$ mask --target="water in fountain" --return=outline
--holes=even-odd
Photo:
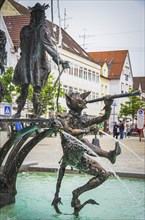
[[[125,187],[127,191],[138,204],[140,204],[140,201],[136,199],[136,198],[127,186],[115,172],[113,169],[106,165],[106,163],[102,161],[100,157],[96,158],[99,160],[100,164],[107,168],[107,169],[111,171],[112,174],[113,172],[114,177],[116,177],[120,183],[124,186],[124,189]],[[101,132],[105,135],[112,139],[116,142],[116,141],[120,143],[122,145],[128,150],[132,153],[139,159],[144,162],[144,160],[133,151],[128,147],[120,141],[116,140],[115,138],[105,132],[101,130],[98,130]]]
[[[0,210],[0,219],[3,220],[9,219],[22,220],[68,220],[72,220],[76,219],[74,216],[69,215],[60,215],[55,213],[55,211],[51,205],[54,195],[56,184],[56,173],[40,172],[30,172],[28,176],[24,174],[20,173],[17,180],[17,190],[16,203],[12,205],[5,207]],[[82,220],[106,220],[106,218],[110,220],[125,219],[140,219],[144,219],[144,214],[143,210],[144,206],[144,179],[124,178],[122,180],[134,193],[138,200],[142,201],[142,204],[138,204],[132,199],[130,199],[130,196],[122,185],[118,186],[118,180],[115,178],[109,178],[107,181],[96,189],[91,190],[85,193],[81,196],[81,200],[85,201],[89,198],[94,198],[100,203],[99,207],[87,205],[80,213],[80,215],[77,219]],[[63,179],[63,183],[61,189],[60,195],[62,199],[63,205],[60,205],[60,208],[63,213],[73,213],[71,206],[72,191],[78,187],[85,184],[90,178],[90,176],[81,175],[75,174],[77,175],[66,174]]]
[[[104,167],[107,167],[111,172],[124,187],[127,191],[138,204],[140,204],[139,200],[137,200],[135,196],[133,194],[121,179],[112,168],[111,168],[107,165],[106,164],[106,163],[102,161],[100,157],[98,157],[98,155],[91,150],[88,146],[84,144],[79,140],[73,136],[69,134],[66,132],[62,131],[62,132],[66,139],[70,141],[77,142],[79,145],[79,147],[84,147],[82,148],[86,151],[90,151],[91,154],[95,156],[96,157],[92,157],[97,160],[98,160],[100,164]],[[116,141],[116,139],[104,132],[101,132],[107,135],[112,138],[112,139]],[[120,141],[119,143],[121,143]]]

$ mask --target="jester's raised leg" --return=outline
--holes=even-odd
[[[101,165],[96,161],[89,157],[90,156],[84,155],[86,156],[83,156],[80,162],[77,167],[78,168],[82,171],[86,173],[94,176],[93,178],[89,180],[86,184],[76,189],[72,192],[73,196],[72,199],[71,206],[74,207],[74,213],[77,217],[79,212],[86,204],[94,204],[99,205],[95,200],[91,199],[88,200],[82,204],[81,204],[79,199],[78,198],[81,194],[85,192],[95,188],[102,184],[105,180],[106,181],[109,176],[109,175]]]
[[[89,142],[85,137],[83,140],[82,138],[82,142],[84,143],[95,152],[98,156],[107,158],[107,160],[108,158],[113,165],[116,161],[116,157],[121,154],[121,148],[119,144],[119,142],[115,142],[115,149],[111,151],[108,152],[98,147],[97,147]]]
[[[54,206],[55,211],[60,214],[63,213],[59,210],[58,205],[61,204],[62,204],[61,199],[61,197],[59,197],[59,194],[62,180],[65,173],[65,170],[66,166],[63,162],[60,167],[57,181],[56,190],[54,198],[51,205]]]

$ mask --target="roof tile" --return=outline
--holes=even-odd
[[[123,66],[128,52],[128,50],[116,50],[118,51],[113,51],[97,52],[89,52],[88,54],[94,59],[96,63],[100,64],[102,66],[104,63],[105,62],[107,63],[109,70],[110,68],[109,75],[108,79],[118,79],[120,78]]]

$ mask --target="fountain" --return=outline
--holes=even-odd
[[[118,142],[115,143],[115,149],[108,152],[96,147],[87,140],[83,138],[83,135],[96,130],[96,125],[104,121],[109,119],[111,111],[111,106],[114,98],[126,97],[140,94],[140,92],[121,94],[110,96],[106,96],[102,98],[86,101],[86,98],[91,92],[79,93],[74,93],[66,94],[66,101],[67,105],[70,110],[68,114],[59,114],[55,117],[48,119],[41,118],[42,108],[46,107],[40,101],[40,93],[42,88],[45,84],[50,73],[50,69],[47,65],[45,54],[45,50],[50,54],[57,65],[62,64],[62,69],[48,96],[49,99],[54,88],[59,80],[62,73],[65,68],[69,68],[68,62],[61,60],[48,37],[47,30],[44,24],[45,15],[45,11],[48,7],[48,5],[37,3],[34,7],[30,8],[31,14],[30,24],[22,28],[21,33],[21,51],[22,49],[21,57],[17,64],[14,72],[13,83],[21,86],[21,93],[17,100],[18,105],[17,112],[12,118],[4,119],[0,119],[1,122],[26,122],[31,124],[11,135],[4,145],[0,149],[0,197],[1,219],[5,218],[9,219],[16,218],[19,213],[19,207],[14,205],[17,192],[19,189],[19,182],[24,182],[27,187],[25,179],[29,178],[31,182],[28,187],[37,185],[37,180],[33,182],[33,174],[27,175],[18,175],[19,170],[24,160],[30,151],[43,139],[50,136],[55,132],[59,132],[61,139],[63,154],[60,165],[54,198],[51,204],[54,208],[57,214],[64,214],[60,219],[64,218],[70,213],[69,219],[73,219],[72,214],[78,217],[79,213],[86,209],[86,204],[99,205],[98,199],[102,197],[103,190],[99,197],[97,196],[97,202],[94,198],[94,191],[90,191],[98,187],[108,179],[109,174],[99,162],[93,158],[100,156],[107,158],[113,165],[116,161],[117,157],[121,154],[121,149]],[[89,175],[80,181],[80,176],[72,177],[68,176],[67,189],[71,178],[71,182],[70,187],[75,186],[75,189],[72,189],[71,207],[73,208],[73,213],[69,207],[70,212],[66,212],[63,207],[61,212],[59,205],[62,203],[60,195],[61,184],[65,171],[67,164]],[[105,106],[104,108],[105,112],[103,116],[97,117],[82,116],[81,114],[87,103],[97,102],[104,99]],[[34,118],[31,119],[21,118],[21,112],[25,104],[28,93],[28,89],[29,85],[33,85],[33,98]],[[52,194],[55,190],[51,185],[54,179],[53,175],[48,175],[49,180],[49,190],[45,205],[49,202],[49,197],[52,198]],[[44,213],[44,217],[41,211],[40,219],[46,218],[51,219],[59,219],[59,215],[54,215],[52,209],[44,207],[50,211],[50,216]],[[33,213],[39,212],[40,204],[34,202],[35,195],[32,194],[33,203],[34,207],[30,206]],[[23,191],[19,198],[26,209],[29,203],[23,201],[25,188],[26,187],[22,187]],[[64,200],[67,204],[66,192],[62,185]],[[11,205],[10,212],[14,210],[14,214],[9,213],[7,205]],[[23,218],[23,210],[18,219],[26,218],[25,214]],[[28,220],[32,214],[32,219],[37,219],[38,215],[35,218],[32,213],[27,218]],[[46,181],[46,173],[42,178],[44,184]],[[88,196],[94,199],[88,199],[84,197],[85,192]],[[104,208],[105,212],[112,195]],[[88,218],[92,219],[92,213],[88,212],[89,216]],[[114,211],[117,207],[110,207]],[[36,31],[35,36],[31,31]],[[32,52],[31,56],[28,56],[30,52]],[[111,188],[110,193],[114,192]],[[103,199],[102,204],[106,202]],[[95,207],[96,211],[100,209]],[[41,187],[38,185],[37,190]],[[32,50],[28,49],[32,46]],[[18,182],[17,189],[15,188]],[[3,211],[6,210],[7,214]],[[28,194],[27,188],[26,193]],[[18,181],[16,181],[18,176]]]
[[[103,220],[110,219],[115,220],[120,219],[144,219],[144,179],[126,178],[121,178],[122,182],[131,190],[133,191],[136,198],[140,203],[139,205],[127,192],[125,188],[119,183],[117,179],[113,178],[109,178],[105,183],[96,190],[92,190],[87,193],[83,194],[82,199],[84,202],[88,197],[97,198],[97,200],[102,205],[96,206],[92,206],[88,205],[81,211],[78,219],[71,215],[64,215],[56,214],[52,208],[51,203],[53,197],[53,193],[55,189],[55,184],[57,177],[57,173],[30,172],[31,173],[25,172],[27,173],[19,173],[17,180],[17,189],[18,193],[16,197],[16,203],[9,206],[7,206],[0,210],[0,219],[3,220],[9,219],[10,220],[15,220],[19,219],[24,220],[28,219],[30,220],[39,219],[44,220],[48,219],[55,220],[73,220],[77,219],[82,220],[86,219],[89,220],[97,219],[99,220]],[[69,214],[73,212],[72,208],[70,206],[71,196],[71,192],[80,185],[82,185],[89,180],[89,176],[84,176],[83,174],[75,175],[70,174],[66,174],[63,180],[62,192],[61,193],[64,199],[62,209],[63,213]]]

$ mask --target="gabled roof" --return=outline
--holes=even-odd
[[[128,50],[116,50],[118,51],[113,51],[97,52],[88,52],[88,53],[95,61],[97,63],[102,66],[104,63],[105,62],[107,63],[109,70],[109,74],[108,78],[111,79],[119,79],[121,75],[125,60],[128,53]]]
[[[133,88],[136,90],[138,90],[140,85],[141,85],[142,92],[145,92],[145,77],[133,77]]]
[[[7,28],[13,43],[16,50],[19,48],[20,44],[20,32],[23,26],[28,25],[30,20],[30,18],[29,16],[19,15],[21,16],[18,15],[14,16],[5,16],[3,17]],[[62,35],[62,48],[72,53],[82,57],[93,62],[95,61],[89,55],[89,54],[78,45],[63,29],[61,29]],[[55,36],[55,39],[54,39],[53,34],[52,36],[52,40],[54,44],[54,40],[58,43],[59,39],[59,28],[57,25],[53,25],[54,28],[53,28]],[[52,34],[52,30],[52,23],[48,20],[46,20],[46,25],[51,33]]]
[[[25,7],[14,0],[6,0],[5,3],[8,2],[13,6],[11,7],[14,7],[20,15],[29,15],[30,13],[28,9],[28,8]]]

